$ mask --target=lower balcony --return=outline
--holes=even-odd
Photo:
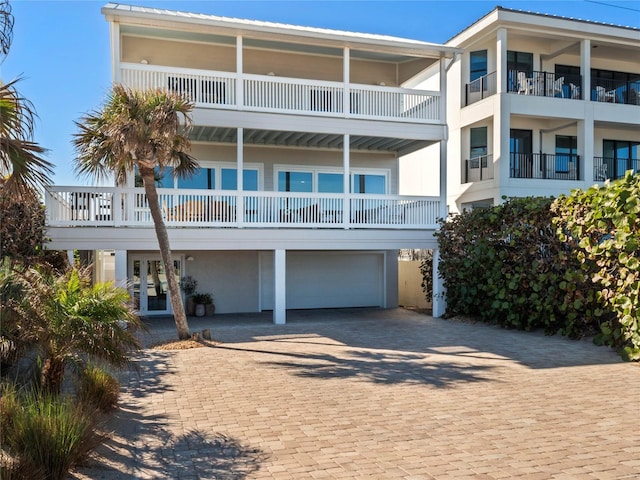
[[[600,182],[601,181],[618,179],[624,177],[626,171],[631,170],[638,173],[640,166],[640,160],[636,158],[624,158],[602,157],[594,157],[594,181]]]
[[[164,220],[169,228],[181,227],[196,228],[200,227],[237,228],[323,228],[346,229],[435,229],[442,211],[439,197],[415,197],[382,195],[273,192],[248,192],[170,189],[158,189],[159,200]],[[147,196],[142,188],[88,187],[49,187],[45,199],[48,227],[96,226],[107,227],[153,227]]]
[[[564,154],[553,154],[539,153],[532,154],[510,152],[510,178],[538,179],[565,180],[579,180],[581,176],[580,173],[580,158],[578,155]]]

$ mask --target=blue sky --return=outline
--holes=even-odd
[[[78,131],[74,123],[84,114],[100,107],[109,89],[111,79],[108,25],[99,10],[107,1],[57,1],[11,0],[15,20],[14,37],[11,51],[0,67],[0,74],[4,82],[23,75],[19,87],[21,94],[32,101],[39,115],[35,141],[49,150],[47,158],[56,165],[53,181],[58,185],[85,185],[89,180],[76,177],[73,171],[72,135]],[[640,27],[640,0],[502,1],[311,1],[172,1],[131,0],[120,3],[226,16],[370,33],[384,34],[439,43],[444,42],[498,5],[509,8],[578,18],[619,25]]]

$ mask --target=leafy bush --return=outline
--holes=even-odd
[[[426,298],[427,303],[431,303],[433,299],[433,250],[425,250],[419,267],[422,278],[421,286]]]
[[[93,406],[103,412],[106,412],[115,408],[118,401],[120,390],[120,384],[113,376],[101,368],[94,366],[88,366],[81,374],[78,383],[77,392],[79,401],[85,404]]]
[[[558,216],[557,223],[559,237],[574,248],[576,258],[582,269],[598,287],[597,296],[614,312],[613,316],[602,317],[599,336],[595,338],[598,342],[618,348],[627,360],[640,360],[640,197],[640,176],[628,172],[623,179],[600,187],[594,186],[586,191],[576,190],[571,195],[559,197],[553,207]]]
[[[543,327],[548,334],[558,333],[573,337],[593,332],[597,326],[593,312],[604,313],[596,288],[581,269],[578,261],[569,253],[567,244],[557,237],[552,221],[553,215],[550,209],[553,198],[512,198],[499,206],[466,212],[442,221],[440,230],[437,234],[441,258],[439,267],[447,292],[447,315],[465,314],[478,316],[484,321],[512,328],[529,330]]]
[[[43,472],[37,477],[55,480],[65,479],[69,469],[78,463],[97,443],[98,438],[94,432],[95,423],[93,415],[68,398],[48,394],[40,391],[16,392],[14,387],[8,386],[3,390],[2,403],[3,431],[2,446],[13,459],[14,464],[4,468],[17,476],[22,472]]]

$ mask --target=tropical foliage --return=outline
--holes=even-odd
[[[572,248],[583,272],[588,275],[597,290],[597,297],[615,314],[604,318],[600,325],[600,334],[596,337],[597,341],[620,349],[626,359],[640,360],[640,176],[628,172],[623,179],[600,187],[594,186],[586,191],[576,190],[571,195],[560,197],[555,203],[553,209],[556,215],[559,238]]]
[[[190,144],[188,133],[191,127],[190,113],[194,104],[177,94],[160,89],[138,91],[116,84],[101,110],[87,115],[77,125],[80,130],[74,141],[77,153],[76,169],[79,174],[101,179],[113,176],[118,184],[124,184],[127,177],[137,169],[142,180],[153,220],[167,279],[167,284],[179,338],[189,338],[189,329],[177,279],[175,275],[167,231],[162,215],[155,183],[156,172],[172,166],[174,174],[181,176],[191,175],[197,167],[197,161],[189,155]]]

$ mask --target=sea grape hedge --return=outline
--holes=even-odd
[[[597,297],[615,314],[606,317],[600,324],[600,334],[595,338],[596,342],[618,348],[625,359],[640,360],[640,249],[640,175],[634,175],[629,170],[624,178],[601,187],[596,185],[586,191],[578,190],[567,196],[561,196],[553,206],[559,238],[574,250],[583,272],[587,274],[597,288]]]
[[[569,246],[558,237],[552,222],[551,198],[528,197],[509,199],[499,206],[462,213],[441,222],[441,229],[437,234],[441,257],[440,270],[447,292],[447,315],[474,315],[487,322],[513,328],[528,330],[542,328],[549,334],[559,333],[573,338],[593,333],[598,325],[593,313],[598,309],[601,315],[605,312],[598,300],[596,287],[581,268],[578,259],[571,254]]]
[[[440,273],[447,291],[447,316],[472,315],[485,321],[511,328],[530,330],[542,328],[549,334],[560,334],[575,338],[595,334],[595,342],[617,348],[627,360],[640,360],[640,212],[640,176],[629,173],[623,180],[584,191],[578,190],[557,199],[536,197],[506,199],[502,205],[462,213],[441,221],[437,235],[440,251]]]

